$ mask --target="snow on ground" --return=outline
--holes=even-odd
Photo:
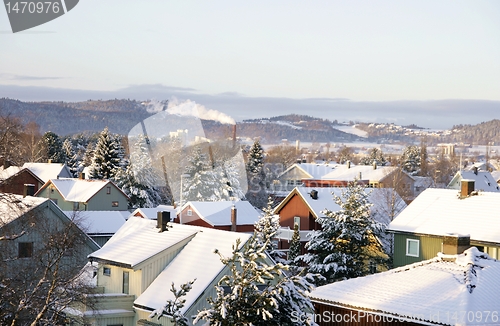
[[[353,134],[360,137],[367,138],[368,136],[367,132],[364,131],[357,128],[356,127],[355,125],[351,126],[342,125],[338,126],[333,126],[334,128],[347,133]]]

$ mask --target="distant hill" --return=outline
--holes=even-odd
[[[95,133],[101,131],[107,126],[111,132],[124,135],[128,134],[131,128],[141,121],[165,108],[167,102],[143,102],[129,99],[99,100],[91,100],[80,102],[25,102],[13,99],[0,98],[0,114],[4,115],[9,114],[20,118],[24,124],[33,121],[39,124],[42,132],[51,131],[63,136],[85,132]],[[336,120],[323,119],[305,115],[292,114],[266,118],[259,118],[246,120],[237,123],[238,137],[261,138],[263,142],[272,143],[286,139],[291,142],[298,140],[305,142],[346,142],[358,140],[360,136],[338,130],[341,126]],[[415,125],[401,126],[393,124],[376,124],[362,121],[355,126],[366,133],[367,137],[363,140],[378,142],[398,142],[407,143],[420,141],[421,137],[426,137],[428,144],[443,142],[478,144],[486,144],[490,142],[500,143],[500,120],[493,120],[475,125],[456,125],[450,130],[429,130]],[[213,121],[202,121],[208,137],[215,134],[226,137],[231,135],[231,127]]]

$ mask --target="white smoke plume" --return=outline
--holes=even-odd
[[[188,100],[180,102],[174,98],[169,101],[167,109],[167,113],[174,114],[184,116],[193,116],[201,119],[217,121],[223,124],[236,124],[235,120],[229,116],[221,112],[212,109],[208,109],[204,106],[196,103],[194,101]]]
[[[155,100],[157,99],[152,99],[150,100],[141,104],[145,105],[146,111],[153,114],[158,113],[164,110],[165,106],[165,104],[163,101]]]

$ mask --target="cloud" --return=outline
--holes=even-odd
[[[4,73],[0,73],[0,79],[15,80],[19,80],[23,81],[30,80],[52,80],[63,79],[64,77],[43,76],[38,76],[20,75]]]

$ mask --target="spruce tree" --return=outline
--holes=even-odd
[[[53,132],[49,131],[45,133],[40,141],[40,143],[45,152],[46,159],[54,163],[65,163],[66,158],[63,151],[62,142],[59,136]]]
[[[367,156],[363,157],[360,161],[360,165],[370,165],[375,164],[378,166],[384,166],[387,162],[383,155],[383,153],[380,149],[376,148],[372,148],[369,152]]]
[[[100,134],[93,155],[89,171],[91,179],[108,179],[113,180],[117,170],[122,167],[123,150],[119,141],[110,134],[107,126]]]
[[[264,151],[258,139],[256,139],[250,150],[248,154],[246,167],[248,180],[248,191],[246,197],[250,203],[256,207],[260,208],[265,207],[266,203],[267,196],[265,175],[264,166]]]
[[[300,235],[299,225],[297,223],[295,224],[294,225],[294,232],[291,240],[289,249],[288,256],[289,265],[293,266],[297,266],[297,262],[295,262],[295,259],[300,256],[301,252],[301,248]]]
[[[383,233],[384,225],[376,221],[371,217],[370,207],[373,205],[369,203],[367,194],[364,186],[357,185],[356,181],[349,184],[342,192],[341,197],[334,195],[334,201],[340,207],[340,211],[323,211],[324,217],[319,217],[315,220],[322,226],[320,230],[312,231],[309,235],[309,239],[305,247],[309,252],[298,258],[305,263],[309,272],[321,274],[326,279],[326,283],[347,279],[364,275],[370,271],[369,265],[375,261],[380,262],[385,256],[377,237]]]
[[[401,159],[401,166],[404,171],[410,173],[414,174],[418,174],[420,169],[421,161],[422,156],[420,147],[413,145],[408,145],[404,150]]]
[[[211,165],[207,154],[203,152],[201,146],[195,146],[190,157],[188,159],[188,163],[185,172],[191,177],[183,179],[183,201],[215,201],[220,200],[219,194],[220,186],[219,179],[217,179]]]
[[[254,227],[256,237],[256,241],[262,246],[265,247],[266,252],[277,262],[284,262],[283,259],[284,253],[278,250],[277,242],[275,240],[280,227],[279,219],[279,215],[274,215],[272,207],[273,201],[271,197],[269,197],[267,207],[263,209],[263,214],[255,224]]]
[[[216,250],[220,257],[222,263],[229,267],[230,274],[223,276],[216,287],[216,297],[207,299],[212,308],[199,312],[194,321],[195,325],[199,320],[205,320],[207,325],[231,326],[236,325],[242,326],[277,325],[317,325],[306,317],[306,313],[312,313],[314,308],[307,294],[313,289],[312,283],[313,279],[312,275],[288,277],[284,272],[288,269],[287,265],[279,264],[267,264],[265,260],[266,256],[265,249],[254,235],[242,249],[239,239],[233,247],[232,257],[224,257]]]

